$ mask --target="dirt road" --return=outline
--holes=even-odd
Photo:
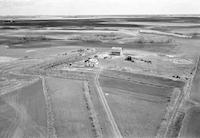
[[[95,84],[97,88],[100,98],[101,101],[105,110],[109,120],[112,126],[113,134],[114,134],[114,138],[122,138],[121,132],[120,132],[118,127],[113,116],[108,104],[104,94],[100,85],[99,81],[99,77],[102,70],[103,69],[101,69],[97,71],[95,78]]]

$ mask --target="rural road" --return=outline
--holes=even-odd
[[[97,88],[98,94],[99,92],[100,99],[104,107],[109,120],[112,126],[113,134],[114,134],[114,138],[122,138],[122,136],[117,125],[110,109],[104,94],[100,85],[99,81],[99,77],[102,70],[100,67],[100,70],[97,71],[95,78],[95,84]]]

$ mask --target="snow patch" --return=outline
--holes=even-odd
[[[37,50],[26,50],[26,53],[35,52]]]
[[[17,58],[9,57],[4,56],[0,56],[0,63],[12,62],[13,61],[17,60]]]

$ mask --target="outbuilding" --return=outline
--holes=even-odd
[[[111,54],[112,55],[116,56],[120,56],[123,55],[123,48],[121,47],[112,47]]]

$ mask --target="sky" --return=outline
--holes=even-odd
[[[127,15],[148,14],[200,14],[200,0],[0,0],[0,15]]]

